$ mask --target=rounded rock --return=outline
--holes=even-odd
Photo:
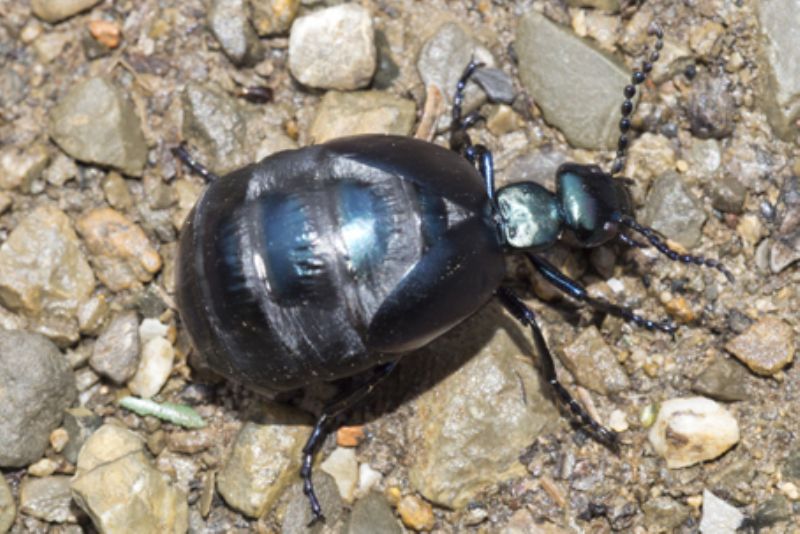
[[[724,407],[712,400],[702,397],[670,399],[661,404],[658,414],[648,436],[650,442],[657,453],[666,459],[668,468],[678,468],[691,466],[700,462],[716,458],[725,452],[738,442],[740,438],[738,423]]]
[[[89,9],[100,2],[100,0],[31,0],[31,7],[34,14],[39,18],[49,23],[55,23],[73,16],[81,12]]]
[[[344,4],[312,12],[312,13],[296,20],[292,27],[289,39],[289,68],[293,76],[301,83],[310,87],[325,89],[350,90],[364,87],[368,85],[377,67],[377,54],[372,17],[366,9],[356,4]]]
[[[47,448],[50,434],[62,421],[65,411],[78,396],[74,376],[65,358],[54,344],[43,336],[26,332],[0,330],[0,403],[4,414],[0,421],[0,467],[22,467],[39,459]]]
[[[783,320],[773,317],[764,317],[752,325],[744,332],[727,343],[724,348],[749,367],[751,371],[763,376],[771,376],[792,362],[795,351],[794,332],[791,326]]]

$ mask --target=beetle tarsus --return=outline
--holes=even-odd
[[[496,294],[505,308],[518,320],[524,325],[529,326],[532,330],[535,346],[538,354],[542,374],[553,389],[562,403],[567,406],[573,415],[590,433],[596,440],[613,450],[618,450],[618,437],[617,433],[603,426],[593,418],[581,404],[576,401],[564,386],[559,382],[556,371],[554,361],[541,331],[536,321],[534,312],[517,296],[509,288],[499,287]]]
[[[190,169],[204,178],[208,182],[219,180],[219,176],[212,172],[201,163],[194,158],[189,151],[185,142],[183,142],[179,145],[171,149],[172,153],[179,159]]]
[[[629,308],[591,297],[582,285],[563,274],[547,260],[539,256],[528,253],[527,256],[540,273],[544,276],[546,280],[557,288],[579,301],[583,302],[605,313],[619,317],[640,327],[651,331],[658,330],[673,335],[678,328],[668,320],[657,322],[638,315]]]

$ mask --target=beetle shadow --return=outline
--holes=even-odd
[[[535,365],[535,352],[526,328],[504,312],[502,306],[495,301],[491,301],[476,313],[443,335],[424,347],[402,356],[396,369],[343,419],[344,424],[363,424],[398,409],[401,405],[410,401],[433,388],[463,366],[483,350],[488,350],[499,330],[505,331],[519,354],[531,357],[531,364]]]

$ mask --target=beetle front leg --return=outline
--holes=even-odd
[[[645,318],[635,313],[629,308],[613,304],[590,296],[584,287],[561,272],[547,260],[533,254],[525,254],[536,268],[545,278],[551,284],[570,296],[595,308],[605,313],[619,317],[636,325],[652,331],[659,330],[673,335],[677,329],[675,325],[666,320],[658,322]]]
[[[329,424],[332,420],[349,411],[359,402],[365,398],[375,387],[389,375],[398,363],[394,361],[375,367],[365,381],[354,389],[346,392],[333,400],[324,407],[302,451],[303,457],[300,474],[303,480],[303,490],[309,501],[313,517],[311,523],[324,520],[324,516],[314,489],[312,478],[313,458],[316,451],[330,432]]]
[[[582,405],[577,402],[563,385],[559,382],[556,371],[554,361],[541,331],[535,320],[535,314],[525,303],[508,288],[501,287],[497,290],[496,294],[505,308],[518,320],[524,325],[529,326],[532,330],[534,342],[539,358],[542,375],[554,390],[561,401],[569,408],[572,413],[584,426],[588,427],[590,431],[597,440],[616,452],[619,446],[617,433],[604,427],[591,416]]]

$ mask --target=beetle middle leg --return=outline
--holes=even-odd
[[[346,392],[324,406],[302,451],[303,457],[300,474],[303,480],[303,490],[309,501],[313,516],[312,523],[324,520],[324,516],[313,486],[312,477],[313,458],[316,451],[330,431],[330,425],[333,420],[352,409],[355,405],[365,398],[373,389],[391,373],[398,363],[394,361],[376,367],[371,371],[366,379],[354,389]]]
[[[603,426],[592,417],[581,404],[576,401],[565,387],[559,382],[556,371],[554,361],[541,331],[535,319],[535,314],[514,292],[507,288],[501,287],[495,293],[505,308],[518,320],[524,325],[529,326],[532,330],[535,347],[538,354],[542,373],[545,379],[554,390],[561,401],[569,408],[572,413],[582,424],[588,428],[598,441],[615,451],[619,448],[618,437],[617,433]]]
[[[528,253],[526,255],[539,272],[543,275],[548,282],[577,300],[585,303],[603,312],[616,316],[633,323],[640,327],[650,330],[659,330],[674,335],[677,326],[666,320],[657,322],[643,317],[635,313],[629,308],[613,304],[590,296],[584,287],[561,272],[547,260],[539,256]]]

